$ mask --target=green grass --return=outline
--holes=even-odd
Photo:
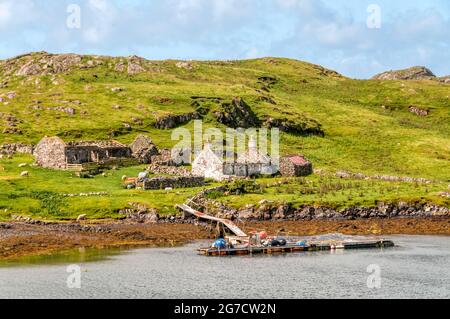
[[[158,210],[162,215],[176,213],[175,204],[181,203],[201,190],[197,188],[176,190],[168,192],[164,191],[150,191],[128,190],[123,188],[121,181],[122,175],[137,176],[145,167],[131,167],[108,171],[105,177],[101,175],[91,179],[83,179],[76,177],[70,172],[56,171],[30,166],[19,168],[19,164],[25,163],[32,164],[34,160],[29,156],[16,156],[13,160],[2,160],[0,170],[0,219],[7,220],[13,215],[22,215],[47,219],[73,219],[82,214],[87,214],[89,218],[104,218],[109,217],[116,218],[121,217],[116,213],[121,209],[128,207],[130,202],[142,203]],[[77,197],[62,197],[65,194],[96,193],[107,192],[107,196]],[[20,177],[20,173],[25,170],[29,172],[29,177]]]
[[[177,141],[171,141],[171,131],[154,129],[156,117],[168,114],[179,114],[194,111],[191,96],[214,96],[230,101],[235,96],[241,96],[259,117],[269,116],[299,121],[302,117],[320,122],[325,133],[325,137],[282,134],[282,154],[301,153],[313,161],[315,167],[331,172],[343,170],[371,175],[382,174],[427,178],[436,182],[436,190],[445,191],[450,180],[450,86],[434,81],[390,81],[354,80],[332,74],[315,65],[288,59],[262,59],[228,62],[192,62],[194,69],[190,71],[175,67],[176,61],[153,61],[146,66],[153,71],[133,76],[113,70],[118,58],[102,58],[103,64],[91,69],[78,69],[54,76],[58,83],[53,85],[51,76],[32,76],[27,78],[5,75],[0,61],[0,79],[8,81],[8,87],[0,89],[0,95],[15,90],[17,97],[0,104],[0,144],[11,142],[37,143],[43,136],[59,135],[66,140],[109,139],[113,130],[119,135],[113,138],[128,144],[140,133],[148,134],[160,148],[172,147]],[[7,216],[13,211],[38,215],[43,214],[64,218],[87,212],[93,217],[108,216],[131,201],[142,201],[165,212],[172,212],[174,204],[193,194],[196,190],[179,190],[180,195],[151,192],[127,191],[121,189],[120,178],[123,174],[132,175],[143,168],[133,168],[110,172],[108,177],[99,176],[90,180],[82,180],[72,177],[70,173],[49,171],[31,168],[31,177],[27,179],[17,177],[16,165],[22,158],[10,162],[0,159],[0,164],[6,168],[0,175],[12,178],[0,180],[0,207],[9,211],[1,216]],[[398,189],[378,193],[379,185],[374,185],[374,191],[366,190],[366,200],[360,200],[356,194],[337,194],[332,199],[323,195],[321,201],[339,205],[370,203],[379,198],[425,198],[438,201],[421,187],[416,188],[401,184]],[[62,211],[55,215],[50,202],[50,210],[42,206],[41,200],[27,196],[31,191],[60,193],[71,192],[108,191],[111,195],[103,198],[65,199]],[[272,76],[279,80],[270,86],[270,95],[277,105],[259,101],[261,84],[258,79],[262,76]],[[6,123],[4,117],[12,114],[19,120],[18,127],[23,131],[22,135],[2,134]],[[429,117],[419,117],[407,111],[411,104],[431,110]],[[274,197],[301,202],[315,202],[317,197],[298,197],[275,193]],[[72,106],[78,111],[74,116],[46,109],[58,106]],[[211,112],[204,118],[205,128],[219,126]],[[133,130],[127,131],[122,129],[125,122],[132,124]],[[143,125],[133,124],[133,118],[142,119]],[[122,92],[111,92],[114,87],[123,88]],[[120,105],[122,109],[114,110],[113,105]],[[30,106],[41,105],[40,111]],[[189,123],[184,127],[192,129],[193,125]],[[251,200],[243,196],[241,201]]]
[[[441,183],[422,184],[418,183],[396,182],[374,180],[342,179],[330,176],[311,176],[304,178],[278,178],[262,179],[257,182],[261,187],[263,191],[244,194],[227,196],[215,194],[215,199],[231,207],[242,208],[247,204],[258,205],[261,201],[266,200],[276,203],[289,203],[296,207],[307,205],[316,206],[324,206],[339,209],[355,206],[368,207],[376,206],[378,202],[395,203],[402,201],[409,203],[434,203],[445,206],[450,206],[450,201],[437,195],[447,186]]]
[[[130,202],[140,203],[156,209],[163,215],[176,213],[175,205],[180,204],[200,191],[203,188],[181,189],[170,191],[150,191],[128,190],[123,188],[121,181],[122,175],[135,176],[145,168],[144,166],[131,167],[108,171],[105,176],[100,175],[90,179],[83,179],[76,177],[70,172],[48,170],[32,166],[33,157],[22,155],[9,160],[2,160],[0,170],[0,220],[9,220],[14,214],[49,220],[59,220],[74,219],[85,213],[90,219],[119,218],[118,210],[128,207]],[[427,184],[370,180],[342,179],[329,176],[320,176],[315,175],[305,178],[263,178],[258,180],[256,189],[262,189],[262,192],[225,196],[221,192],[210,195],[215,199],[235,208],[241,208],[248,204],[257,204],[264,199],[278,203],[290,203],[297,207],[303,205],[322,205],[335,208],[342,208],[352,206],[372,206],[381,201],[388,202],[430,202],[450,207],[450,201],[438,196],[439,192],[445,190],[446,184],[442,182]],[[65,194],[91,193],[106,192],[107,196],[77,197],[64,197]],[[29,172],[29,177],[21,177],[20,173],[25,170]],[[27,163],[28,166],[20,168],[19,164]],[[212,183],[205,187],[212,187],[216,185]]]

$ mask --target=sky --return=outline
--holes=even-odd
[[[223,0],[0,0],[0,59],[6,58],[33,51],[45,51],[53,53],[72,53],[120,56],[138,55],[150,59],[198,59],[202,60],[219,59],[223,60],[265,57],[287,57],[322,65],[353,78],[368,78],[382,71],[419,65],[428,66],[437,76],[450,75],[450,1],[446,0]]]

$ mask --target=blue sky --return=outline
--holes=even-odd
[[[416,65],[424,65],[430,68],[438,75],[450,75],[450,1],[446,0],[281,0],[0,0],[0,59],[31,51],[46,51],[54,53],[73,52],[78,53],[128,56],[134,54],[150,59],[238,59],[271,56],[293,58],[319,64],[356,78],[366,78],[385,70],[403,68]],[[75,29],[67,27],[67,6],[75,3],[80,6],[81,27]],[[367,21],[370,14],[366,10],[373,3],[381,9],[381,28],[368,28]]]

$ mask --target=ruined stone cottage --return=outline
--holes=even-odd
[[[131,148],[116,141],[101,141],[79,142],[69,142],[67,143],[58,137],[44,137],[37,145],[34,151],[37,165],[45,168],[62,169],[66,169],[70,165],[89,163],[100,163],[106,161],[106,160],[132,158],[132,152]]]
[[[148,164],[152,162],[152,157],[156,156],[160,153],[158,149],[151,139],[147,136],[143,135],[138,135],[130,146],[132,153],[133,157],[139,159],[140,162],[144,164]]]
[[[218,154],[211,148],[211,144],[207,143],[201,153],[197,156],[192,165],[192,171],[195,176],[202,176],[206,178],[211,178],[219,181],[233,176],[240,177],[248,177],[260,175],[272,175],[278,173],[278,166],[273,164],[269,155],[261,153],[258,149],[256,141],[252,138],[249,143],[249,147],[246,152],[238,156],[237,160],[233,161],[224,161],[223,157]]]
[[[224,173],[224,160],[213,151],[210,143],[206,143],[204,148],[196,158],[192,164],[192,174],[195,176],[199,176],[216,180],[222,180],[227,177]]]
[[[229,163],[225,164],[224,168],[227,175],[241,176],[245,177],[247,176],[268,175],[272,175],[278,173],[278,166],[274,164],[272,158],[266,154],[261,152],[258,148],[256,140],[252,138],[249,142],[247,151],[240,155],[238,157],[235,163]]]

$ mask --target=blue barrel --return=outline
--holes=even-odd
[[[306,247],[307,246],[307,242],[305,241],[300,241],[295,245],[302,247]]]
[[[225,240],[225,239],[220,238],[222,239],[220,239],[216,240],[213,244],[212,247],[214,248],[221,249],[225,249],[227,248],[227,244]]]

